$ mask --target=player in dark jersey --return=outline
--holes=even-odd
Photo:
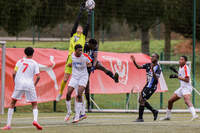
[[[119,76],[118,73],[113,74],[110,70],[106,69],[97,59],[98,49],[98,45],[96,40],[94,39],[90,39],[88,43],[86,43],[84,49],[84,53],[87,53],[93,61],[92,62],[92,67],[89,67],[88,70],[90,76],[90,73],[97,69],[102,71],[110,77],[117,83],[120,81],[118,80]],[[87,106],[89,112],[90,110],[90,98],[89,83],[89,79],[88,82],[87,86],[85,90],[85,94],[87,101]]]
[[[144,122],[143,117],[144,108],[146,107],[148,109],[153,113],[154,119],[155,120],[156,120],[158,115],[158,111],[153,108],[147,101],[152,95],[155,91],[156,91],[159,77],[160,77],[161,69],[158,63],[159,57],[160,56],[156,53],[153,53],[151,59],[151,63],[148,63],[141,66],[136,63],[135,58],[132,54],[131,59],[136,67],[139,69],[146,69],[147,81],[147,82],[142,91],[140,94],[139,101],[140,106],[139,107],[139,116],[136,120],[136,122]]]

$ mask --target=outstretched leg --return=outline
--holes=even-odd
[[[107,69],[98,61],[96,65],[96,69],[101,70],[102,71],[110,77],[117,83],[119,82],[119,77],[118,73],[115,73],[115,75],[109,70]]]

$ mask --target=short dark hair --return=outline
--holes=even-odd
[[[34,52],[34,49],[31,47],[26,47],[24,51],[25,55],[28,56],[32,56]]]
[[[97,41],[94,39],[90,39],[88,43],[94,45],[92,46],[96,46],[97,45]]]
[[[83,47],[79,44],[78,43],[75,47],[75,50],[79,49],[77,48],[81,48]]]
[[[184,55],[180,57],[183,57],[186,62],[188,61],[188,60],[187,56]]]
[[[152,53],[155,54],[158,60],[159,60],[159,55],[156,53]]]

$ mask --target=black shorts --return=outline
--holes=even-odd
[[[157,87],[155,87],[149,88],[145,86],[142,91],[141,94],[143,99],[148,100],[154,93],[157,89]]]

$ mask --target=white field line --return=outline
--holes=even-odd
[[[129,114],[131,115],[100,115],[92,116],[88,116],[88,118],[128,118],[133,117],[133,119],[135,115],[133,114],[134,115]],[[65,113],[63,116],[49,117],[37,117],[41,120],[48,119],[64,119],[65,115]],[[14,117],[13,116],[13,120],[26,120],[33,119],[33,117],[20,118]],[[181,113],[180,116],[172,117],[175,118],[192,118],[189,116],[181,116]],[[147,118],[152,116],[146,116]],[[7,117],[3,118],[3,119],[7,119],[5,118]]]
[[[77,127],[86,126],[116,126],[131,125],[149,125],[164,126],[175,126],[174,124],[178,123],[178,125],[176,125],[180,127],[183,126],[189,126],[189,123],[191,123],[191,121],[181,121],[181,123],[185,123],[181,125],[180,126],[180,121],[159,121],[155,122],[145,122],[141,123],[133,122],[115,123],[117,124],[113,123],[86,123],[88,124],[84,123],[79,123],[75,124],[69,123],[64,124],[64,121],[62,125],[61,124],[47,125],[43,126],[44,130],[46,128],[55,127],[59,127],[74,126],[79,126]],[[11,128],[14,129],[19,129],[32,128],[36,128],[33,126],[15,126]],[[193,124],[194,128],[195,127],[197,126]],[[200,121],[195,121],[198,122]],[[157,125],[160,124],[162,125]],[[199,127],[199,124],[198,125]]]

